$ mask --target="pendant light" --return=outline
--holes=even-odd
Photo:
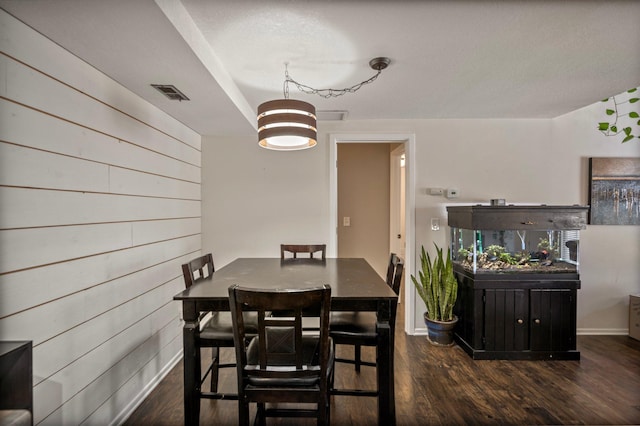
[[[264,148],[276,150],[298,150],[310,148],[317,144],[317,136],[315,107],[307,102],[285,98],[266,102],[258,106],[258,131],[259,145]]]
[[[272,100],[259,105],[257,117],[258,123],[258,134],[259,146],[268,149],[283,151],[301,150],[313,147],[317,144],[317,120],[315,107],[311,104],[304,101],[289,99],[289,89],[288,85],[290,82],[296,85],[300,91],[310,94],[316,94],[326,98],[339,96],[357,91],[361,86],[373,82],[390,63],[389,58],[379,57],[371,60],[369,64],[372,69],[377,70],[376,74],[370,78],[351,87],[343,89],[314,89],[299,83],[292,79],[288,73],[287,64],[285,64],[284,99]]]

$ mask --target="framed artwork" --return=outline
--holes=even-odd
[[[589,158],[589,194],[590,206],[589,223],[593,225],[640,225],[640,158]]]

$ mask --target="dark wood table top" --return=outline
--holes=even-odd
[[[188,301],[228,299],[228,287],[237,284],[242,286],[269,289],[304,288],[328,284],[332,287],[332,299],[366,301],[397,300],[397,295],[363,258],[329,258],[325,260],[313,259],[246,258],[239,258],[218,270],[208,280],[202,281],[174,296],[174,300]]]

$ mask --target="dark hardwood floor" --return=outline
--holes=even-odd
[[[578,348],[581,353],[581,361],[474,361],[458,347],[442,348],[431,346],[423,336],[408,336],[404,334],[403,312],[400,304],[398,312],[395,355],[396,416],[398,425],[556,425],[560,424],[605,425],[619,425],[640,424],[640,342],[625,336],[578,336]],[[183,425],[182,361],[180,362],[126,421],[125,425]],[[336,425],[377,425],[377,399],[368,397],[333,396],[331,403],[331,422]],[[237,425],[236,401],[201,400],[201,424]],[[374,386],[375,371],[366,366],[358,376],[350,365],[340,364],[336,368],[336,386],[352,387]],[[221,374],[220,389],[235,389],[234,369],[224,369]],[[275,421],[271,424],[286,425],[315,424],[315,420],[284,419]],[[233,360],[233,351],[229,349],[224,352],[225,359]],[[373,352],[362,349],[367,359],[373,359]]]

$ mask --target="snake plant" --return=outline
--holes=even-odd
[[[420,258],[421,264],[421,269],[418,274],[420,280],[417,280],[415,276],[411,275],[411,279],[415,286],[418,293],[424,302],[427,310],[426,317],[432,320],[439,321],[450,321],[454,319],[453,308],[457,298],[458,283],[453,273],[453,267],[449,248],[445,259],[443,255],[443,250],[434,243],[436,250],[436,257],[432,263],[429,254],[425,252],[423,245]]]

